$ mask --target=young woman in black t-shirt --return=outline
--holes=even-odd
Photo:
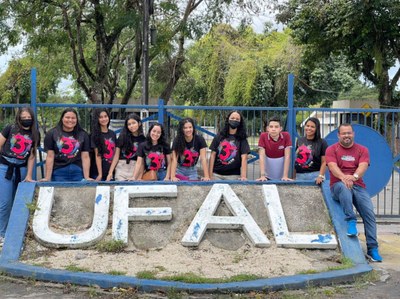
[[[171,179],[172,181],[187,180],[198,180],[199,178],[197,171],[196,165],[199,159],[200,158],[204,174],[203,180],[210,181],[206,155],[207,145],[203,137],[196,134],[194,120],[191,118],[184,118],[179,123],[178,131],[173,143],[172,150]]]
[[[114,170],[115,168],[115,181],[124,181],[129,179],[132,177],[137,159],[137,152],[139,144],[146,140],[143,134],[143,127],[142,122],[139,116],[135,113],[131,113],[127,115],[125,121],[124,126],[117,140],[116,151],[110,168],[106,180],[109,181],[112,179]]]
[[[91,130],[91,147],[94,151],[94,159],[91,159],[91,177],[97,181],[105,181],[107,178],[113,158],[115,153],[116,143],[116,136],[115,132],[109,129],[110,120],[110,116],[108,111],[104,108],[98,108],[93,111],[92,123]]]
[[[15,123],[11,125],[7,125],[0,134],[0,186],[1,190],[0,203],[0,247],[4,241],[4,238],[13,202],[13,200],[18,184],[21,180],[32,181],[32,173],[35,162],[35,156],[37,147],[39,143],[39,135],[33,110],[29,107],[25,107],[19,109],[16,115]]]
[[[88,134],[80,126],[77,111],[71,108],[68,108],[63,111],[57,126],[53,128],[46,134],[44,142],[44,148],[47,153],[46,162],[46,174],[43,181],[80,181],[83,179],[92,180],[89,175],[90,163],[89,150],[90,152],[90,142]]]
[[[166,139],[163,126],[159,123],[155,123],[150,126],[146,141],[140,144],[137,153],[137,164],[136,162],[134,173],[130,180],[141,180],[143,174],[148,171],[155,171],[157,174],[157,180],[170,180],[171,151],[170,147]]]

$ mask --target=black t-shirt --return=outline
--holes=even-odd
[[[218,133],[214,138],[209,148],[216,153],[216,158],[214,164],[213,172],[222,175],[240,175],[241,161],[241,154],[247,154],[250,152],[250,148],[247,139],[242,140],[238,140],[235,135],[229,135],[225,138]]]
[[[122,150],[123,146],[123,141],[121,135],[118,138],[117,143],[117,147],[121,149],[121,152],[119,158],[121,160],[128,160],[126,161],[133,160],[137,161],[137,153],[139,144],[140,144],[146,141],[144,135],[134,136],[129,136],[131,137],[133,146],[131,150],[126,152]]]
[[[16,125],[7,125],[2,131],[1,133],[6,140],[6,141],[1,150],[1,155],[11,158],[15,158],[22,161],[27,161],[30,155],[33,143],[32,138],[32,134],[31,130],[25,130],[20,128]]]
[[[150,145],[147,141],[140,144],[137,151],[137,156],[143,158],[145,166],[145,170],[153,170],[157,171],[161,169],[166,169],[168,165],[167,166],[167,162],[166,155],[171,154],[171,148],[167,145],[162,146],[158,144],[156,145]]]
[[[305,137],[300,137],[296,143],[296,149],[295,168],[297,173],[305,173],[319,171],[321,166],[321,157],[325,155],[326,150],[328,146],[326,141],[323,139],[316,141],[309,140]]]
[[[116,135],[114,131],[110,130],[106,131],[108,132],[101,132],[100,142],[101,141],[104,145],[105,152],[102,155],[102,161],[106,163],[111,164],[115,153],[116,143]],[[91,149],[98,148],[95,143],[94,139],[94,135],[91,135]]]
[[[196,165],[199,159],[200,155],[200,150],[204,148],[207,148],[207,145],[203,137],[199,135],[194,135],[194,137],[192,141],[188,142],[186,142],[185,147],[183,154],[178,156],[178,164],[183,167],[192,167]],[[173,144],[172,149],[176,151],[176,141],[175,139]]]
[[[54,160],[54,164],[53,168],[55,169],[63,167],[73,163],[81,167],[82,167],[81,152],[90,152],[90,142],[88,134],[83,130],[78,133],[77,138],[74,137],[72,132],[66,132],[55,127],[48,132],[45,137],[44,142],[44,148],[46,152],[49,150],[53,150],[55,154]]]

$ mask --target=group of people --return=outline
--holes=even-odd
[[[207,143],[201,135],[197,134],[194,119],[186,118],[181,120],[171,147],[167,140],[163,125],[159,123],[152,123],[145,136],[142,121],[137,114],[131,113],[126,118],[122,130],[117,138],[115,132],[109,128],[110,116],[107,109],[99,108],[92,112],[91,136],[80,126],[78,115],[75,109],[67,108],[62,113],[58,124],[46,133],[44,140],[44,148],[47,154],[45,168],[45,177],[40,181],[79,181],[83,180],[110,181],[167,180],[172,181],[247,180],[247,161],[250,150],[243,116],[237,110],[229,112],[221,129],[213,139],[209,148],[211,153],[207,164]],[[339,142],[329,147],[321,136],[320,123],[317,118],[309,118],[304,125],[304,136],[297,139],[294,178],[301,180],[312,180],[320,185],[325,179],[326,166],[329,168],[331,178],[330,183],[333,198],[342,205],[347,220],[347,232],[350,237],[357,236],[356,215],[353,210],[353,203],[364,221],[369,256],[375,261],[382,261],[378,251],[375,217],[371,201],[362,178],[369,165],[369,154],[366,148],[354,142],[354,133],[351,124],[341,124],[338,130]],[[6,126],[0,134],[0,184],[2,188],[2,194],[0,198],[0,245],[3,241],[17,185],[21,180],[32,181],[32,171],[35,164],[35,156],[40,140],[34,113],[30,107],[20,108],[14,124]],[[283,131],[281,120],[277,117],[272,117],[264,123],[264,132],[260,135],[258,145],[259,149],[260,173],[258,181],[273,180],[290,181],[289,173],[292,142],[289,134]],[[200,159],[204,176],[199,176],[196,165]]]

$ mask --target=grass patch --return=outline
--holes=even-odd
[[[101,252],[109,252],[113,253],[122,252],[126,246],[124,242],[121,240],[111,240],[109,241],[102,241],[96,244],[96,249]]]
[[[82,267],[80,267],[74,264],[71,264],[67,266],[66,265],[65,269],[72,272],[90,272],[90,270],[86,268]]]
[[[26,203],[26,206],[29,211],[30,215],[33,215],[36,210],[41,210],[38,208],[37,201],[35,200],[30,203]]]
[[[354,265],[351,259],[350,259],[346,257],[342,256],[340,262],[341,264],[337,266],[332,267],[328,267],[328,271],[339,270],[347,269],[353,267]]]
[[[170,281],[176,281],[190,283],[222,283],[235,282],[253,280],[261,278],[261,277],[254,275],[242,274],[233,276],[229,278],[207,278],[199,276],[193,273],[184,273],[186,274],[181,274],[172,276],[168,276],[160,278],[160,279]]]
[[[157,271],[149,271],[145,270],[147,271],[140,271],[136,273],[136,277],[140,279],[157,279],[156,277]]]
[[[114,270],[110,270],[112,271],[107,272],[107,274],[114,275],[126,275],[127,273],[123,271]]]

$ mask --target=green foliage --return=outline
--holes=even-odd
[[[73,272],[90,272],[90,270],[86,268],[80,267],[74,264],[70,264],[65,267],[66,270]]]
[[[96,244],[96,249],[101,252],[113,252],[115,253],[123,251],[126,246],[126,244],[121,240],[111,240],[109,241],[102,241]]]
[[[343,1],[291,0],[281,6],[278,20],[288,25],[292,30],[293,36],[298,43],[305,46],[308,61],[320,62],[332,55],[344,55],[349,63],[358,73],[362,73],[368,81],[375,85],[379,90],[379,98],[382,104],[393,106],[393,93],[400,77],[400,70],[396,63],[399,58],[398,50],[400,46],[400,36],[398,32],[398,25],[400,21],[400,6],[397,1],[384,1],[380,0],[364,1]],[[396,66],[397,74],[391,80],[388,74],[389,69]]]
[[[127,274],[127,273],[123,271],[113,270],[109,270],[111,271],[107,272],[107,274],[114,275],[122,275],[122,276]]]

